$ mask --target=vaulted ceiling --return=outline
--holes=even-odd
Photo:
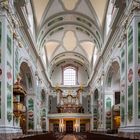
[[[37,23],[37,25],[39,25],[43,19],[42,20],[43,15],[46,11],[46,8],[49,7],[49,2],[53,0],[32,0],[32,4],[34,8],[35,15],[35,19]],[[106,8],[108,1],[109,0],[84,0],[86,4],[86,1],[90,1],[88,3],[90,4],[95,11],[100,24],[102,25],[104,18],[104,16]],[[80,0],[61,0],[66,9],[71,11],[72,10],[76,7],[76,3],[77,5],[79,4],[78,1]]]
[[[31,4],[33,9],[34,17],[36,23],[37,43],[39,49],[42,55],[46,56],[47,60],[50,70],[54,69],[54,65],[62,62],[65,58],[70,59],[85,66],[87,71],[90,73],[92,69],[93,64],[95,57],[93,56],[97,56],[101,48],[103,40],[102,35],[103,37],[102,31],[108,0],[31,0]]]

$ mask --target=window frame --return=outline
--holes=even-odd
[[[62,85],[69,86],[73,86],[78,85],[78,67],[77,67],[73,65],[64,65],[66,66],[62,66]],[[66,69],[70,69],[68,68],[73,69],[74,69],[76,73],[75,77],[76,75],[75,79],[76,81],[75,80],[75,85],[65,85],[64,82],[64,72]]]

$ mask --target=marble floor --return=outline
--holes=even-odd
[[[74,135],[70,134],[66,135],[65,135],[62,140],[76,140],[76,137]]]

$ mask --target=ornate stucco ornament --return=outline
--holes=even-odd
[[[140,1],[138,0],[133,0],[132,2],[131,13],[133,13],[135,11],[139,11],[140,9]]]

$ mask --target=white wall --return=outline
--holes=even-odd
[[[52,83],[55,87],[56,84],[62,84],[62,68],[61,67],[62,65],[55,67],[54,72],[53,72],[51,77]],[[78,66],[78,82],[79,84],[83,84],[83,85],[87,83],[88,77],[88,75],[84,68],[80,66]]]

